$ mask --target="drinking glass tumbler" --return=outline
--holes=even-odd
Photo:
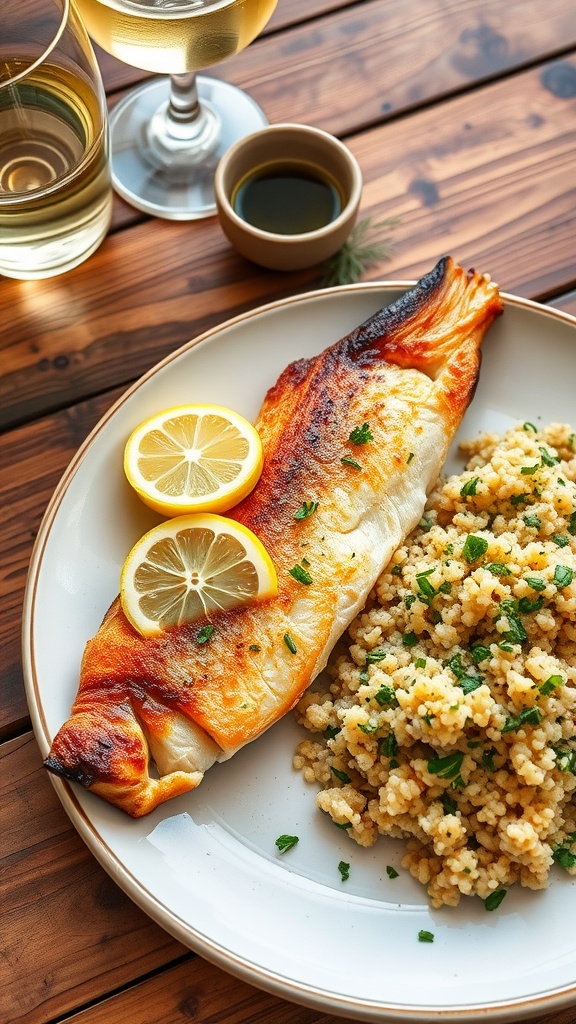
[[[86,31],[71,0],[0,0],[0,274],[17,279],[37,279],[57,275],[81,263],[99,246],[108,229],[113,205],[108,153],[108,126],[106,100],[99,69]]]

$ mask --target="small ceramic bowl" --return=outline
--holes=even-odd
[[[362,191],[362,175],[356,159],[345,145],[333,136],[320,129],[296,124],[280,124],[265,127],[240,140],[231,146],[220,160],[215,177],[215,191],[219,218],[223,231],[237,250],[253,262],[270,269],[286,271],[306,268],[325,261],[342,247],[355,223]],[[335,219],[321,227],[298,234],[275,233],[256,227],[240,217],[232,205],[237,186],[251,174],[271,164],[281,164],[282,161],[301,162],[315,169],[320,179],[325,174],[334,181],[342,198],[341,211]]]

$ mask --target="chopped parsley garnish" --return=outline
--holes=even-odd
[[[520,598],[518,602],[518,609],[522,614],[527,614],[535,612],[541,609],[544,603],[544,598],[541,596],[536,599],[525,597]]]
[[[374,695],[374,698],[380,706],[384,707],[397,706],[398,702],[394,688],[388,685],[382,685]]]
[[[559,845],[553,852],[553,859],[555,863],[567,870],[576,866],[576,856],[567,845]]]
[[[420,930],[418,933],[418,941],[426,943],[434,943],[434,934],[427,930]]]
[[[512,601],[509,600],[501,602],[500,608],[507,618],[509,627],[503,634],[504,638],[512,643],[522,644],[527,638],[527,634],[521,621],[516,613],[516,603]]]
[[[296,845],[299,841],[299,836],[283,834],[275,840],[275,844],[281,854],[286,852]]]
[[[259,645],[254,643],[250,644],[248,649],[251,651],[255,652],[259,652],[261,649]]]
[[[340,873],[342,881],[347,881],[349,878],[350,868],[350,864],[341,860],[338,865],[338,869]]]
[[[410,452],[406,460],[407,464],[410,464],[414,457],[414,453],[412,452]]]
[[[492,747],[482,753],[481,763],[483,767],[490,771],[495,771],[494,756],[497,752],[496,748]]]
[[[471,656],[473,661],[475,665],[479,664],[484,661],[491,657],[491,652],[489,648],[479,644],[476,645],[471,648]]]
[[[336,768],[332,766],[329,767],[331,771],[338,780],[345,784],[350,783],[351,779],[349,775],[344,771]]]
[[[293,654],[297,654],[297,648],[295,643],[293,639],[289,633],[285,633],[283,637],[284,642],[289,651]]]
[[[386,868],[386,872],[389,878],[392,879],[399,877],[399,873],[398,872],[393,866],[387,864]]]
[[[536,465],[530,466],[523,466],[520,471],[522,475],[533,475],[537,471],[539,467],[538,463],[534,464]]]
[[[392,732],[381,740],[379,746],[379,751],[380,755],[392,758],[394,757],[398,750],[399,745],[394,733]]]
[[[426,659],[424,658],[417,658],[415,662],[415,667],[423,669],[426,668]]]
[[[506,889],[497,889],[491,893],[484,901],[484,906],[487,911],[495,911],[501,904],[506,895]]]
[[[420,521],[418,525],[419,529],[423,532],[428,532],[432,529],[433,523],[432,519],[428,516],[424,515]]]
[[[528,421],[526,421],[523,425],[523,429],[527,432],[532,432],[537,433],[538,431],[536,426],[532,423]]]
[[[524,504],[528,503],[530,496],[528,492],[524,492],[511,496],[510,500],[511,504],[515,506],[520,504]]]
[[[289,570],[289,574],[299,583],[307,586],[312,584],[313,580],[309,572],[301,565],[298,564]]]
[[[551,539],[557,546],[561,548],[566,547],[570,543],[569,538],[564,535],[558,534],[553,534]]]
[[[355,460],[349,457],[342,457],[340,461],[343,465],[349,466],[357,470],[362,470],[362,465]]]
[[[348,821],[341,823],[333,821],[334,825],[338,828],[342,830],[346,830],[351,829],[354,825],[350,822]]]
[[[469,564],[479,559],[488,550],[488,542],[485,538],[470,534],[469,534],[466,539],[463,549],[463,556]]]
[[[547,696],[551,694],[556,688],[562,685],[563,679],[560,674],[553,674],[544,682],[540,685],[539,690],[542,695]]]
[[[386,658],[387,652],[380,649],[377,649],[367,652],[365,660],[367,664],[380,662]]]
[[[359,426],[354,428],[349,435],[349,441],[356,445],[363,445],[373,440],[373,435],[368,423],[366,422]]]
[[[518,715],[509,717],[501,729],[502,734],[514,731],[520,728],[525,724],[538,726],[542,720],[543,716],[543,711],[538,707],[523,708]]]
[[[526,526],[530,528],[540,529],[541,525],[541,520],[536,514],[532,514],[528,513],[523,516],[523,520]]]
[[[524,577],[525,582],[530,586],[530,588],[538,592],[542,591],[546,588],[547,584],[545,580],[540,577]]]
[[[450,779],[454,778],[459,774],[464,758],[464,754],[457,751],[444,757],[431,759],[427,764],[427,769],[430,774],[438,775],[439,778]]]
[[[560,771],[574,774],[576,767],[576,751],[559,748],[553,748],[556,755],[556,765]]]
[[[568,527],[568,531],[572,536],[576,536],[576,511],[571,513]]]
[[[538,447],[541,454],[541,460],[543,465],[550,467],[560,463],[561,460],[559,456],[553,455],[544,447]]]
[[[553,580],[558,589],[561,589],[570,585],[574,577],[574,572],[571,568],[561,565],[556,565]]]
[[[377,723],[371,722],[370,721],[367,723],[358,723],[359,730],[368,735],[370,735],[377,731],[379,727]]]
[[[458,808],[457,801],[452,798],[446,790],[439,798],[443,808],[445,814],[455,814]]]
[[[303,501],[302,506],[294,513],[293,518],[297,520],[302,520],[310,516],[315,513],[319,505],[318,501],[312,500],[308,502]]]
[[[196,642],[199,644],[203,644],[209,641],[215,632],[215,628],[212,624],[208,624],[201,628],[196,637]]]
[[[323,738],[327,740],[332,739],[341,732],[341,727],[333,726],[328,726],[323,733]]]
[[[505,564],[496,562],[485,564],[484,568],[489,571],[494,575],[499,576],[507,576],[511,575],[511,570]]]
[[[407,648],[410,648],[414,646],[418,643],[418,638],[415,632],[411,631],[406,633],[402,637],[402,645]]]
[[[468,496],[472,496],[476,495],[478,483],[480,482],[480,478],[476,476],[466,482],[462,487],[460,491],[460,495],[464,497]]]
[[[431,598],[435,596],[436,592],[428,577],[433,570],[428,571],[416,575],[416,582],[421,593],[426,597]]]
[[[399,564],[395,564],[390,571],[392,575],[399,576],[403,575],[402,574],[402,566]]]

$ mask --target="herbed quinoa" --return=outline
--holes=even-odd
[[[576,435],[568,425],[553,424],[543,430],[527,422],[501,437],[489,433],[462,446],[469,460],[463,473],[440,481],[430,499],[422,522],[395,554],[377,582],[366,607],[350,627],[350,649],[334,658],[328,692],[308,692],[298,705],[298,720],[316,736],[300,743],[293,762],[308,781],[322,784],[316,803],[361,846],[372,846],[379,834],[408,839],[402,866],[427,887],[432,906],[457,905],[462,895],[478,895],[493,907],[514,881],[533,889],[545,888],[554,861],[576,875],[576,810],[571,801],[576,785]]]

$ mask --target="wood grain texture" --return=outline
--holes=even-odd
[[[142,976],[184,954],[184,947],[168,936],[129,900],[97,863],[70,824],[41,765],[39,752],[31,733],[0,746],[0,834],[2,838],[2,858],[0,874],[0,898],[2,913],[0,920],[0,987],[3,1022],[30,1024],[51,1019]]]
[[[549,65],[455,98],[442,105],[361,134],[348,141],[365,175],[361,214],[399,217],[394,258],[369,270],[369,278],[416,278],[447,252],[468,265],[490,270],[503,289],[532,297],[545,297],[576,281],[576,254],[573,243],[576,215],[572,169],[576,158],[576,96],[557,96],[548,83],[555,66]],[[149,221],[110,236],[90,260],[64,277],[33,283],[3,281],[0,285],[0,334],[3,356],[0,373],[0,425],[6,426],[135,378],[188,339],[238,313],[278,297],[321,284],[322,267],[295,274],[263,272],[234,252],[214,219],[188,224]],[[576,74],[576,59],[567,65]]]

